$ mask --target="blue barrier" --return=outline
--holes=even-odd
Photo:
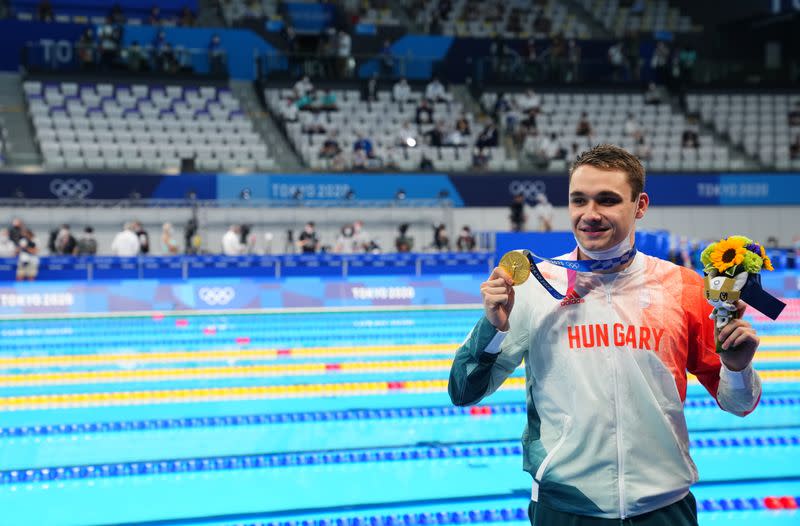
[[[493,253],[441,253],[429,254],[405,253],[401,254],[362,254],[354,255],[324,254],[223,256],[219,255],[147,256],[125,258],[108,256],[84,257],[57,256],[41,257],[37,281],[56,281],[221,278],[341,277],[356,276],[393,275],[417,276],[439,274],[483,274],[489,271],[494,261]],[[15,259],[2,258],[0,262],[0,282],[14,280],[17,265]]]

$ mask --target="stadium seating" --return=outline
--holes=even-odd
[[[566,38],[587,38],[591,36],[589,27],[570,12],[567,6],[554,0],[536,3],[541,7],[541,13],[549,22],[549,31],[537,31],[534,26],[539,13],[531,0],[513,0],[506,2],[479,2],[468,0],[454,0],[448,17],[440,22],[443,34],[457,36],[481,38],[485,37],[524,38],[532,37],[545,38],[552,34],[563,33]],[[424,27],[429,27],[430,22],[437,14],[437,2],[427,2],[422,10],[416,14],[416,21]]]
[[[540,137],[556,133],[561,146],[568,152],[572,152],[572,145],[576,143],[580,150],[601,142],[616,144],[636,152],[636,141],[625,133],[625,124],[629,114],[633,114],[640,125],[651,152],[651,158],[647,163],[649,168],[655,170],[724,170],[730,168],[730,153],[727,146],[716,141],[711,134],[699,132],[699,148],[682,148],[682,136],[684,129],[693,128],[687,117],[666,104],[646,105],[642,93],[583,93],[558,91],[541,94],[541,112],[537,119],[537,127]],[[579,136],[575,133],[580,116],[585,112],[594,131],[591,137]],[[493,108],[498,93],[486,92],[481,101],[485,108]],[[509,123],[509,118],[521,118],[512,111],[503,113],[501,124]],[[562,168],[560,161],[550,167],[554,170]]]
[[[788,114],[800,104],[800,93],[790,94],[770,94],[694,93],[687,96],[688,109],[699,114],[703,121],[713,126],[718,133],[725,134],[733,145],[743,148],[746,153],[756,158],[766,167],[782,170],[792,169],[796,170],[800,169],[800,159],[790,159],[790,145],[792,140],[800,134],[800,126],[790,126]]]
[[[241,111],[239,102],[229,90],[211,86],[151,86],[143,84],[80,84],[72,82],[50,83],[26,81],[24,89],[36,135],[46,166],[50,168],[159,170],[179,168],[182,159],[195,159],[197,169],[214,170],[270,170],[275,165],[262,138],[254,130],[252,121]]]
[[[584,9],[608,30],[618,37],[622,37],[630,32],[637,33],[650,33],[659,31],[680,32],[688,32],[694,30],[690,17],[681,14],[678,9],[670,6],[668,0],[642,0],[634,2],[630,7],[625,7],[620,0],[579,0]]]
[[[391,159],[398,169],[408,171],[419,170],[422,157],[430,159],[435,170],[468,170],[472,164],[472,146],[481,127],[469,112],[465,112],[460,102],[433,103],[434,121],[443,121],[447,128],[452,128],[456,120],[463,114],[470,123],[471,135],[462,147],[433,147],[422,144],[412,148],[396,147],[398,133],[402,125],[407,122],[414,123],[416,106],[423,96],[422,92],[413,92],[408,102],[402,103],[393,102],[389,91],[378,92],[378,100],[369,103],[362,101],[358,90],[331,90],[337,100],[338,110],[318,113],[300,111],[296,122],[285,122],[287,134],[298,153],[307,165],[315,169],[327,169],[331,168],[318,155],[329,131],[336,131],[339,144],[347,155],[361,133],[373,142],[377,156],[383,159],[386,165]],[[273,115],[281,115],[282,107],[288,105],[294,96],[293,89],[266,89],[264,96]],[[508,158],[503,146],[491,149],[488,168],[499,170],[517,170],[517,160]],[[308,133],[304,131],[309,125],[322,126],[326,133]],[[419,128],[419,136],[433,126]]]

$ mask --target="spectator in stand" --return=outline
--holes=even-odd
[[[402,103],[407,102],[411,97],[411,89],[406,79],[404,77],[394,84],[392,91],[393,99],[395,102]]]
[[[409,121],[405,121],[399,131],[395,143],[397,146],[404,147],[416,147],[419,143],[417,130],[412,125]]]
[[[540,158],[547,162],[554,160],[564,159],[566,155],[566,150],[561,145],[557,135],[554,131],[549,137],[545,136],[540,143]]]
[[[581,81],[581,62],[582,50],[575,39],[569,39],[567,47],[567,53],[568,69],[566,78],[566,82],[573,83],[577,83]]]
[[[475,144],[479,149],[488,148],[493,148],[499,146],[499,137],[497,128],[493,120],[489,120],[477,138]]]
[[[630,71],[624,53],[623,42],[617,42],[609,48],[607,55],[612,69],[612,80],[617,81],[627,81],[630,75]]]
[[[76,44],[76,48],[77,56],[80,67],[83,71],[94,69],[96,60],[95,54],[97,49],[94,36],[94,32],[91,28],[87,28],[83,33]]]
[[[589,137],[593,135],[593,131],[586,112],[583,112],[577,124],[575,134],[578,136],[582,136]]]
[[[351,254],[359,251],[354,235],[354,229],[352,224],[348,224],[341,227],[339,237],[338,235],[334,249],[335,253]]]
[[[318,90],[315,99],[314,104],[319,111],[328,112],[338,110],[337,99],[335,94],[329,90]]]
[[[378,96],[379,84],[378,74],[374,73],[363,85],[362,90],[362,100],[369,102],[377,101]]]
[[[433,110],[430,105],[427,99],[422,99],[419,105],[416,110],[416,125],[425,125],[433,123]]]
[[[50,0],[41,0],[38,5],[37,8],[36,20],[43,22],[53,22],[55,19],[53,8]]]
[[[314,89],[314,87],[308,76],[304,76],[294,84],[293,88],[296,98],[301,98],[311,94]]]
[[[240,225],[235,224],[229,226],[229,228],[223,236],[221,242],[223,255],[230,256],[237,256],[243,254],[244,250],[244,247],[241,242],[241,229]]]
[[[112,254],[119,257],[133,257],[138,255],[141,247],[137,234],[135,232],[133,223],[128,222],[124,225],[123,230],[116,234],[112,242],[111,247]]]
[[[316,253],[319,249],[320,241],[317,235],[314,222],[307,222],[305,225],[303,230],[298,237],[297,246],[301,253],[306,254]]]
[[[379,160],[376,156],[375,153],[372,141],[363,134],[359,134],[358,139],[353,146],[353,164],[354,168],[366,169],[375,167]]]
[[[795,160],[800,159],[800,134],[796,135],[794,141],[790,145],[790,159]]]
[[[473,150],[472,161],[472,167],[478,170],[483,170],[488,168],[488,164],[491,158],[491,154],[488,148],[475,147]]]
[[[350,76],[351,44],[351,38],[349,34],[343,30],[340,30],[338,34],[337,47],[338,71],[340,78],[345,78]]]
[[[70,230],[70,226],[67,224],[62,224],[56,235],[54,242],[55,253],[59,255],[72,255],[76,248],[77,242]]]
[[[521,151],[525,158],[526,158],[535,164],[541,164],[541,159],[539,158],[541,138],[537,130],[533,129],[528,131],[523,140]]]
[[[536,203],[534,207],[533,212],[538,222],[538,230],[544,232],[549,232],[553,230],[554,208],[547,198],[546,194],[540,192],[535,195]]]
[[[518,193],[513,196],[511,204],[509,206],[509,218],[512,232],[520,232],[524,231],[528,215],[527,211],[527,207],[524,194]]]
[[[296,122],[298,119],[298,108],[295,102],[290,99],[286,99],[284,105],[279,109],[280,117],[286,122]]]
[[[559,33],[553,37],[551,46],[549,51],[550,67],[550,72],[549,76],[551,80],[559,83],[565,81],[568,68],[567,45],[566,40],[563,33]]]
[[[645,104],[654,105],[659,105],[662,101],[662,94],[659,88],[655,83],[652,82],[648,84],[648,87],[644,95]]]
[[[446,228],[444,224],[440,224],[438,225],[434,225],[434,233],[432,247],[434,250],[443,252],[450,251],[450,240]]]
[[[391,48],[391,43],[387,38],[384,43],[380,56],[381,76],[386,79],[393,77],[394,67],[394,59]]]
[[[149,236],[148,232],[144,229],[143,225],[138,221],[133,221],[133,228],[139,242],[140,248],[139,252],[145,255],[149,254],[150,250],[149,240]]]
[[[363,227],[363,223],[360,219],[353,222],[353,234],[355,245],[355,252],[369,252],[373,245],[373,241],[371,237]]]
[[[339,143],[336,132],[332,131],[325,140],[319,154],[319,158],[327,163],[327,168],[339,171],[344,169],[345,165],[343,155],[343,151]]]
[[[682,134],[682,147],[688,149],[697,149],[699,146],[699,140],[698,133],[691,129],[686,129]]]
[[[474,236],[469,226],[464,225],[461,230],[457,239],[456,244],[458,251],[465,252],[469,252],[474,250],[477,244]]]
[[[202,244],[202,239],[199,233],[199,223],[195,213],[188,219],[184,229],[184,250],[186,254],[198,254],[201,252]]]
[[[455,126],[455,130],[465,138],[471,137],[471,128],[469,120],[465,114],[462,114],[456,122]]]
[[[175,255],[179,254],[179,247],[174,235],[172,224],[168,222],[162,223],[161,244],[160,242],[161,253],[165,255]]]
[[[184,6],[181,12],[179,20],[178,25],[185,27],[193,27],[195,24],[195,16],[191,9],[187,6]]]
[[[425,133],[426,141],[429,146],[436,147],[441,147],[445,145],[446,131],[444,127],[444,123],[441,121],[437,121],[434,127]]]
[[[523,53],[524,81],[538,81],[541,77],[541,66],[535,40],[534,38],[529,38],[526,43]]]
[[[407,253],[413,250],[414,241],[413,237],[408,235],[409,223],[404,223],[398,226],[398,234],[395,240],[395,247],[397,252],[403,253]]]
[[[22,235],[17,246],[17,268],[16,277],[17,281],[21,281],[25,280],[32,281],[37,277],[39,262],[38,249],[35,237],[33,233],[30,229],[26,228],[22,231]]]
[[[17,247],[15,243],[10,239],[9,234],[9,230],[6,228],[2,228],[0,231],[0,258],[12,258],[16,257],[17,253]]]
[[[445,102],[450,103],[452,100],[452,95],[447,92],[444,86],[437,77],[434,77],[430,83],[426,86],[425,93],[425,98],[433,102]]]
[[[517,106],[521,112],[527,115],[531,113],[535,115],[539,113],[541,109],[541,97],[537,94],[533,88],[529,88],[522,94],[518,95],[516,100]]]
[[[146,54],[137,40],[134,40],[129,48],[123,51],[123,57],[129,71],[136,72],[147,71],[149,67]]]
[[[789,126],[794,127],[800,126],[800,101],[795,101],[793,108],[788,114],[788,122]]]
[[[634,153],[639,159],[643,161],[647,161],[651,160],[652,156],[652,152],[650,147],[646,140],[645,136],[641,135],[637,140],[636,145],[634,149]]]
[[[13,218],[9,232],[9,237],[14,244],[17,245],[23,236],[23,233],[26,227],[23,221],[19,218]]]
[[[97,242],[94,235],[94,229],[90,226],[86,226],[84,229],[83,235],[78,239],[74,254],[78,256],[96,255],[97,251]]]
[[[161,25],[160,7],[158,5],[154,5],[151,9],[148,19],[147,24],[155,26]]]
[[[642,137],[643,131],[640,123],[636,118],[634,114],[629,112],[626,120],[624,126],[624,131],[625,135],[634,139],[638,141],[638,139]]]
[[[650,66],[653,72],[655,83],[659,85],[663,85],[667,82],[669,74],[670,56],[670,52],[669,48],[665,42],[659,41],[657,44],[650,61]]]
[[[115,24],[109,15],[105,23],[99,27],[98,32],[101,65],[104,70],[112,70],[119,62],[121,50],[122,32],[122,27]]]
[[[209,70],[212,75],[221,75],[225,73],[227,68],[226,54],[225,49],[222,47],[220,35],[216,33],[211,37],[208,47],[208,52]]]

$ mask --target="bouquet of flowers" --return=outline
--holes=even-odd
[[[701,254],[701,260],[704,266],[705,297],[714,308],[710,316],[715,322],[715,336],[726,325],[737,316],[736,300],[741,299],[773,319],[777,318],[784,305],[761,288],[760,279],[760,270],[765,269],[770,271],[774,270],[771,262],[763,246],[744,236],[731,236],[708,246]],[[717,339],[717,353],[722,352],[721,344]],[[776,314],[774,311],[776,307],[769,299],[780,304]]]

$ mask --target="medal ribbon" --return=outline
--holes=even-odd
[[[544,277],[541,273],[536,264],[535,259],[545,262],[570,270],[578,272],[592,272],[600,270],[608,270],[614,268],[631,260],[635,257],[637,250],[635,246],[620,257],[603,260],[567,260],[548,258],[539,256],[528,250],[521,251],[528,259],[531,265],[531,272],[539,282],[556,300],[563,300],[566,296],[557,291]]]

